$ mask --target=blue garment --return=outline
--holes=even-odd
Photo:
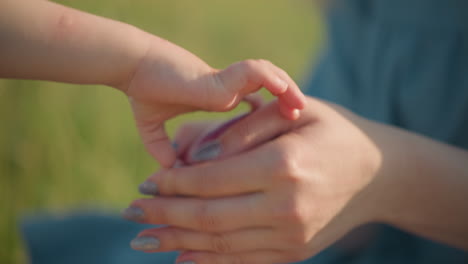
[[[328,29],[329,35],[327,48],[307,87],[309,94],[340,104],[367,118],[405,128],[454,145],[468,149],[468,0],[334,0],[328,12]],[[23,225],[26,243],[29,247],[33,264],[78,263],[142,263],[173,263],[175,254],[146,254],[132,251],[127,244],[144,226],[127,222],[113,217],[89,215],[55,219],[36,219]],[[359,254],[352,256],[340,255],[331,248],[313,258],[301,263],[350,263],[354,264],[387,263],[411,264],[426,263],[468,263],[467,253],[411,235],[390,227],[382,227],[376,240]]]

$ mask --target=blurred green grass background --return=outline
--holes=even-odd
[[[0,232],[0,263],[25,263],[27,258],[18,231],[18,220],[25,215],[31,215],[43,211],[62,212],[85,208],[101,208],[117,212],[137,196],[136,188],[148,175],[156,170],[158,166],[145,152],[136,132],[130,110],[125,97],[110,88],[99,86],[81,86],[47,82],[12,80],[0,80],[0,118],[2,125],[0,132]],[[297,80],[307,73],[321,43],[323,33],[321,21],[316,8],[308,1],[279,1],[257,0],[222,1],[210,0],[201,1],[123,0],[94,0],[64,1],[57,2],[99,15],[123,21],[165,38],[195,53],[214,67],[222,68],[236,61],[248,58],[266,58],[288,71]],[[171,134],[183,121],[210,118],[220,118],[219,114],[196,113],[184,116],[169,123],[168,128]]]

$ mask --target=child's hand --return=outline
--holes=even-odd
[[[165,167],[171,166],[175,160],[175,152],[172,148],[163,127],[166,120],[178,114],[196,110],[227,111],[235,107],[244,96],[261,88],[265,87],[280,98],[280,112],[290,120],[298,117],[298,109],[303,108],[305,99],[296,85],[285,72],[266,61],[253,60],[237,63],[221,71],[213,68],[189,52],[169,42],[149,34],[129,25],[76,10],[48,1],[17,1],[3,2],[0,11],[0,78],[32,79],[83,84],[102,84],[112,86],[122,90],[129,96],[139,130],[146,148]]]
[[[156,38],[139,64],[131,80],[126,83],[121,84],[119,88],[123,90],[129,97],[139,131],[146,147],[150,154],[154,157],[165,167],[170,167],[174,163],[176,156],[175,152],[164,129],[164,122],[174,116],[191,111],[199,110],[216,111],[227,111],[233,109],[246,95],[265,87],[273,94],[279,97],[279,109],[282,115],[289,119],[298,119],[298,110],[304,107],[305,98],[293,80],[283,71],[268,61],[260,60],[249,60],[236,63],[223,70],[214,69],[193,54],[177,46]]]

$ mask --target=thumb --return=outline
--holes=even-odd
[[[165,130],[165,121],[180,113],[180,109],[174,107],[151,105],[143,103],[130,97],[129,100],[133,112],[139,134],[146,149],[154,159],[155,158],[163,167],[168,168],[172,167],[176,159],[176,152]]]
[[[305,97],[300,90],[294,81],[290,78],[288,74],[270,62],[263,60],[248,60],[236,63],[217,73],[217,75],[224,88],[224,95],[230,95],[229,98],[234,98],[222,107],[227,108],[233,108],[239,101],[239,99],[264,87],[274,95],[278,97],[283,106],[283,110],[281,114],[288,119],[293,119],[297,118],[298,109],[303,109],[305,106]],[[226,100],[221,100],[221,104],[225,104]]]
[[[168,168],[172,167],[176,159],[176,152],[165,130],[164,123],[148,123],[150,124],[139,125],[137,124],[138,129],[145,147],[152,157],[154,157],[163,167]]]
[[[250,114],[233,119],[221,126],[223,129],[221,132],[217,130],[217,137],[203,142],[195,147],[190,153],[191,163],[201,162],[213,159],[223,158],[241,153],[247,151],[260,145],[295,128],[305,124],[306,120],[303,118],[296,120],[287,120],[278,115],[278,100]]]

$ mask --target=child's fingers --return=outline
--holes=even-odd
[[[259,108],[265,104],[265,103],[262,96],[258,93],[253,93],[255,94],[249,94],[244,97],[243,100],[245,102],[249,105],[250,109],[250,112],[256,111]]]
[[[283,70],[279,68],[274,65],[271,66],[275,69],[276,69],[277,74],[283,79],[287,81],[289,85],[287,91],[279,96],[280,100],[287,103],[287,104],[291,108],[300,109],[298,110],[304,109],[304,108],[306,104],[306,98],[298,86],[287,73]]]
[[[302,109],[305,103],[305,99],[298,87],[286,73],[274,65],[270,62],[263,60],[248,60],[231,65],[226,69],[218,73],[218,76],[225,90],[227,90],[229,94],[234,95],[234,100],[227,101],[231,104],[223,107],[228,108],[232,108],[239,100],[235,95],[242,97],[247,94],[252,93],[264,87],[270,91],[273,95],[278,96],[280,101],[284,101],[292,108]]]
[[[300,110],[296,108],[291,108],[287,103],[283,101],[279,101],[278,103],[279,107],[279,111],[286,119],[291,120],[295,120],[299,118],[300,116]]]
[[[164,127],[164,123],[147,123],[149,124],[139,125],[137,124],[138,129],[141,136],[146,149],[163,167],[168,168],[172,166],[176,159],[176,152],[166,132]]]

